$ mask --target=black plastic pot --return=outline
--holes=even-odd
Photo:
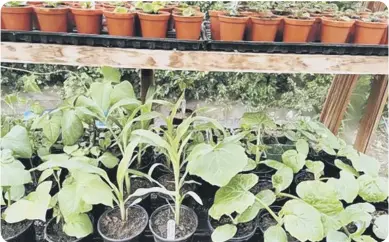
[[[174,217],[174,213],[171,209],[170,205],[163,205],[155,210],[150,217],[149,224],[149,228],[153,235],[154,239],[155,242],[183,242],[190,241],[198,226],[198,218],[194,210],[186,206],[182,205],[181,206],[181,214],[184,212],[193,219],[194,223],[191,227],[194,230],[182,237],[174,239],[169,239],[162,237],[162,235],[157,232],[153,227],[156,223],[157,216],[162,212],[170,213],[169,214],[169,218],[171,215],[173,219]],[[159,224],[155,226],[160,226],[160,224]]]
[[[290,187],[293,194],[296,194],[296,189],[298,184],[304,181],[314,180],[314,174],[305,170],[300,170],[294,177],[293,182]]]
[[[56,242],[58,241],[53,239],[55,238],[50,237],[48,230],[49,226],[62,226],[62,223],[56,223],[56,218],[51,218],[46,224],[44,228],[44,237],[46,241],[51,242]],[[81,242],[88,241],[88,239],[91,235],[91,234],[86,236],[86,237],[81,238],[71,237],[66,235],[62,230],[62,228],[60,228],[61,233],[65,234],[69,239],[68,242]],[[92,216],[90,215],[89,215],[92,221],[92,225],[94,222],[94,220]],[[71,239],[73,240],[70,240]]]
[[[259,193],[260,191],[268,189],[274,191],[274,189],[272,183],[271,177],[259,177],[258,182],[250,191],[255,194]],[[274,205],[277,205],[282,206],[288,199],[289,198],[285,197],[281,196],[283,197],[277,197],[276,202],[275,200]],[[289,194],[290,194],[290,188],[288,188],[285,192]],[[258,189],[259,184],[262,184],[261,188],[266,188],[264,189]]]
[[[10,242],[22,242],[31,241],[32,239],[35,240],[35,230],[33,224],[34,221],[30,220],[24,229],[18,232],[10,237],[4,237],[2,233],[2,237],[5,241]],[[2,230],[4,229],[2,224]],[[2,223],[5,223],[3,220]],[[5,209],[4,207],[2,210],[2,212],[4,208]]]
[[[257,227],[257,226],[254,225],[253,230],[250,232],[242,236],[235,236],[229,240],[227,241],[230,242],[240,242],[249,241],[254,235],[256,231]],[[211,223],[211,219],[208,215],[208,220],[207,220],[209,231],[210,229],[211,235],[215,229],[212,225]]]
[[[104,212],[100,217],[97,223],[97,228],[98,232],[105,242],[135,242],[139,241],[142,234],[146,227],[147,227],[148,215],[145,209],[139,205],[135,205],[130,208],[138,209],[146,217],[145,221],[147,221],[145,223],[141,225],[139,231],[138,231],[130,237],[122,239],[117,239],[106,236],[101,230],[101,225],[102,219],[110,213],[115,212],[119,209],[119,207],[115,207]],[[132,221],[128,221],[128,223],[134,222]]]

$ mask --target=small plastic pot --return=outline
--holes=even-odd
[[[201,32],[201,26],[204,16],[204,14],[200,12],[197,12],[195,16],[191,16],[187,17],[181,15],[173,14],[173,18],[175,23],[176,33],[176,38],[178,39],[191,40],[198,40],[200,36]]]
[[[35,238],[35,230],[33,224],[34,221],[30,220],[24,230],[18,232],[10,237],[6,238],[2,236],[3,240],[9,242],[22,242],[31,241],[32,238]],[[5,207],[1,209],[3,210],[2,211],[6,208]]]
[[[134,17],[137,13],[116,13],[112,11],[104,11],[104,15],[106,19],[107,25],[107,27],[109,35],[118,36],[134,36]]]
[[[174,239],[170,239],[164,238],[153,229],[153,226],[155,222],[156,218],[157,215],[162,212],[166,211],[166,210],[171,212],[172,213],[170,205],[163,205],[155,210],[150,217],[149,224],[149,228],[152,233],[154,237],[154,241],[157,242],[183,242],[190,241],[191,238],[195,232],[198,226],[198,217],[194,211],[194,210],[184,205],[181,205],[181,213],[183,213],[183,211],[187,212],[194,220],[194,226],[192,227],[193,231],[183,237]],[[171,205],[174,206],[174,204]]]
[[[97,223],[97,228],[99,235],[103,238],[104,242],[134,242],[138,241],[146,227],[147,227],[148,215],[145,209],[139,205],[135,205],[130,208],[134,208],[139,209],[146,218],[145,223],[141,225],[139,231],[138,231],[130,237],[122,239],[116,239],[106,236],[101,230],[101,223],[103,218],[114,211],[119,209],[119,207],[115,207],[104,212],[100,217]],[[133,221],[128,221],[129,224]]]
[[[212,40],[220,40],[220,29],[219,14],[223,14],[224,12],[225,11],[210,10],[208,11],[210,20],[211,36]]]
[[[236,236],[225,242],[240,242],[249,241],[255,234],[257,226],[254,226],[254,227],[253,231],[242,236]],[[213,233],[215,229],[212,225],[211,222],[211,218],[208,216],[207,222],[209,230],[210,230],[211,234]]]
[[[167,33],[168,23],[169,20],[171,15],[169,12],[165,12],[161,11],[157,14],[150,14],[139,11],[138,13],[139,21],[140,19],[141,31],[142,37],[147,38],[166,38]]]
[[[324,43],[344,43],[346,42],[350,32],[352,25],[353,27],[354,21],[338,21],[328,18],[323,17],[325,18],[322,18],[321,37],[321,42]]]
[[[224,14],[220,14],[219,16],[220,28],[220,39],[223,41],[242,41],[244,36],[246,25],[248,21],[249,17],[242,16],[236,17],[232,16],[228,16]]]
[[[71,8],[71,12],[73,13],[75,21],[76,27],[78,33],[87,34],[99,34],[101,33],[102,23],[102,18],[103,10],[101,9],[87,9],[75,8]]]
[[[284,21],[285,23],[283,35],[283,42],[291,43],[298,42],[307,42],[308,36],[310,32],[311,28],[315,21],[315,18],[307,19],[299,19],[285,18]]]
[[[9,7],[3,6],[1,9],[1,16],[2,28],[9,30],[13,30],[30,31],[32,30],[32,18],[33,8],[30,6],[13,7]]]
[[[367,44],[376,45],[380,44],[382,38],[388,26],[388,24],[386,21],[382,22],[365,22],[358,20],[356,20],[355,25],[354,43],[359,44]]]
[[[49,238],[48,232],[48,228],[51,224],[55,223],[56,225],[56,218],[51,218],[46,224],[44,228],[44,237],[46,241],[51,242],[58,242],[55,240],[51,240],[53,239]],[[70,241],[68,240],[66,241],[71,242],[86,242],[90,236],[90,235],[85,236],[87,237],[79,238],[67,236],[70,238],[74,238],[74,239]],[[90,217],[92,224],[94,224],[94,220],[93,216],[89,215],[88,216]],[[60,231],[63,233],[65,233],[62,230]]]
[[[67,7],[52,8],[40,7],[36,6],[38,7],[34,7],[34,10],[37,16],[38,24],[40,28],[41,31],[50,32],[67,32],[68,28],[67,24],[69,8]]]
[[[279,24],[280,24],[282,19],[281,17],[269,18],[264,18],[252,16],[251,19],[252,25],[251,40],[254,41],[264,41],[273,42],[275,39]]]
[[[315,21],[311,28],[310,33],[309,33],[307,41],[310,42],[315,42],[320,41],[321,37],[321,29],[322,19],[321,21],[322,14],[310,14],[312,15],[310,16],[315,18]]]

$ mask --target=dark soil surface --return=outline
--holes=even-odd
[[[237,225],[237,232],[234,237],[235,238],[237,238],[249,235],[250,234],[256,229],[255,221],[251,221],[246,223],[241,223]],[[227,216],[222,216],[219,221],[209,218],[211,219],[210,222],[213,229],[216,229],[216,227],[227,224],[231,224],[231,219]]]
[[[269,189],[269,190],[273,190],[273,186],[271,180],[269,179],[261,179],[261,177],[258,181],[258,182],[254,187],[250,189],[250,193],[251,192],[255,195],[259,193],[261,191]]]
[[[33,221],[26,220],[16,223],[14,223],[10,224],[1,219],[1,234],[2,238],[7,239],[12,237],[24,231],[29,227],[32,222]]]
[[[161,183],[167,190],[171,191],[175,191],[174,177],[172,173],[167,174],[163,175],[156,180]],[[189,184],[184,184],[181,189],[181,194],[184,194],[189,191],[193,191],[195,187]],[[169,199],[171,198],[167,196],[167,195],[159,193],[158,194],[158,195],[164,198]]]
[[[62,220],[57,224],[54,218],[48,223],[47,228],[47,238],[54,242],[67,242],[76,241],[77,239],[76,237],[72,237],[67,235],[63,232],[63,222]]]
[[[120,211],[118,208],[113,210],[105,215],[99,222],[100,230],[104,235],[110,238],[117,239],[122,239],[131,238],[138,235],[138,234],[142,233],[146,226],[148,221],[148,216],[139,206],[135,206],[127,209],[128,213],[126,222],[120,219]]]
[[[299,172],[297,175],[296,175],[294,179],[296,187],[299,183],[300,183],[304,181],[314,180],[314,174],[310,172],[304,171]]]
[[[176,223],[175,230],[175,238],[178,239],[183,238],[188,235],[194,233],[197,228],[197,219],[193,216],[192,212],[186,209],[181,208],[180,217],[180,222],[178,227]],[[167,224],[169,220],[174,220],[174,212],[169,208],[171,207],[166,207],[166,209],[161,210],[156,213],[150,222],[152,228],[157,235],[164,238],[167,238]]]
[[[253,173],[257,174],[261,176],[271,177],[276,171],[276,170],[264,164],[259,164],[256,168]]]

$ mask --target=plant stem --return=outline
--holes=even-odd
[[[119,200],[119,206],[121,218],[122,221],[124,221],[128,218],[125,216],[126,209],[125,211],[125,204],[123,200],[121,200],[123,199]]]
[[[271,210],[269,206],[262,202],[262,200],[258,199],[260,198],[255,197],[256,201],[258,201],[269,213],[277,222],[280,225],[282,225],[282,220]]]
[[[285,197],[289,197],[289,198],[301,200],[300,198],[290,194],[280,192],[280,193],[277,194]]]
[[[259,125],[258,129],[257,138],[256,143],[257,141],[256,151],[256,155],[255,160],[256,164],[258,164],[260,159],[259,154],[260,137],[260,135],[261,129]]]
[[[10,190],[11,190],[9,187],[8,192],[8,201],[7,199],[8,208],[11,204],[11,194]]]
[[[347,235],[349,238],[350,236],[351,235],[346,226],[343,225],[342,227]]]

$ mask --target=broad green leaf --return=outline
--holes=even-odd
[[[332,231],[329,232],[326,238],[326,241],[329,242],[351,242],[351,240],[347,235],[342,232],[332,230]]]
[[[58,115],[53,115],[50,119],[45,122],[42,128],[43,132],[45,136],[51,143],[55,143],[58,139],[60,135],[61,131],[61,126],[62,116]]]
[[[105,113],[108,109],[110,105],[110,96],[113,89],[111,84],[106,82],[102,83],[95,82],[91,84],[90,91],[90,95],[93,100],[101,110]]]
[[[10,150],[2,150],[1,153],[1,186],[16,186],[25,184],[31,182],[31,177],[30,173],[26,170],[25,169],[24,165],[18,160],[14,159],[10,154]]]
[[[97,146],[95,146],[91,148],[90,151],[91,154],[97,157],[100,156],[101,151],[99,147]]]
[[[104,110],[93,100],[84,96],[79,96],[77,99],[76,105],[76,109],[80,112],[82,112],[86,115],[92,116],[94,117],[98,117],[101,119],[103,119],[105,117]],[[89,112],[84,109],[82,109],[82,107],[86,108],[92,112]]]
[[[34,114],[41,115],[45,110],[45,108],[44,107],[40,105],[39,101],[34,101],[31,105],[31,110]]]
[[[35,75],[31,75],[29,76],[25,76],[21,78],[23,82],[23,90],[28,93],[41,92],[41,90],[40,88],[36,82],[36,77]]]
[[[167,149],[169,148],[169,144],[162,138],[158,135],[148,130],[142,130],[138,129],[140,130],[135,130],[132,132],[132,136],[131,139],[135,138],[134,140],[140,143],[144,143],[157,147],[159,147]]]
[[[110,117],[113,112],[117,109],[121,107],[127,107],[127,109],[134,109],[140,105],[141,105],[141,102],[136,99],[132,98],[124,98],[117,102],[111,107],[110,107],[108,112],[107,117]]]
[[[366,235],[363,235],[358,237],[353,237],[353,240],[357,242],[378,242],[370,236]]]
[[[121,74],[119,70],[119,69],[107,66],[104,66],[100,68],[101,73],[103,74],[104,80],[104,81],[109,82],[115,83],[119,83],[121,78]]]
[[[270,167],[277,170],[282,169],[286,167],[289,167],[287,166],[281,162],[274,160],[265,160],[260,162],[261,163],[262,163],[268,166],[269,167]]]
[[[316,161],[306,160],[306,166],[308,171],[314,174],[315,178],[315,179],[319,179],[324,170],[324,163],[320,161]]]
[[[373,226],[373,231],[376,236],[381,239],[384,240],[387,238],[388,238],[388,224],[389,216],[386,214],[384,214],[375,219]]]
[[[214,147],[208,144],[200,144],[194,148],[188,158],[189,160],[187,168],[190,175],[197,175],[209,183],[221,187],[227,185],[234,176],[240,172],[247,166],[248,158],[243,147],[239,145],[231,143],[223,143]]]
[[[359,184],[359,194],[365,201],[370,202],[381,202],[388,198],[388,193],[388,181],[386,177],[373,177],[367,174],[363,174],[365,175],[360,176],[357,180]]]
[[[340,220],[339,219],[339,214],[331,216],[321,213],[321,219],[323,226],[324,234],[328,234],[331,231],[335,231],[339,230],[342,226],[342,224]]]
[[[99,161],[103,163],[105,167],[109,168],[110,169],[114,168],[119,163],[119,159],[110,152],[106,152],[101,156],[99,157]]]
[[[91,221],[88,215],[86,214],[75,214],[70,217],[66,219],[65,223],[63,226],[63,230],[68,236],[72,236],[78,238],[82,238],[92,233],[93,233],[93,226]]]
[[[0,185],[0,195],[1,193],[0,198],[0,202],[1,206],[7,205],[6,204],[6,203],[3,196],[3,189]]]
[[[338,200],[336,190],[330,185],[326,183],[319,181],[315,180],[313,181],[304,181],[298,184],[296,191],[299,197],[309,204],[311,205],[321,212],[327,215],[333,215],[337,214],[343,210],[343,204]]]
[[[27,219],[30,220],[38,219],[44,221],[45,221],[46,213],[47,209],[48,209],[51,198],[49,192],[51,188],[52,183],[51,181],[47,181],[42,183],[37,187],[36,191],[32,192],[27,196],[23,198],[12,204],[5,211],[3,215],[6,222],[9,223],[14,223],[22,221]]]
[[[70,159],[70,156],[64,153],[60,154],[52,154],[41,157],[42,160],[45,161],[53,161],[57,162],[66,161]]]
[[[247,165],[246,166],[243,170],[244,172],[246,171],[250,171],[254,170],[257,166],[257,164],[254,160],[249,158],[248,161]]]
[[[237,227],[235,225],[231,224],[224,224],[226,225],[219,226],[214,230],[211,236],[213,242],[224,242],[229,240],[233,238],[235,235],[237,231]]]
[[[339,221],[340,219],[342,225],[347,225],[352,222],[361,221],[365,223],[366,227],[370,224],[372,218],[373,217],[369,214],[374,212],[376,208],[372,205],[368,203],[356,203],[358,204],[353,204],[346,207],[344,211],[342,211],[339,215]]]
[[[351,204],[358,195],[359,189],[359,185],[357,181],[354,176],[350,173],[346,171],[342,170],[341,172],[340,170],[340,177],[339,179],[331,178],[327,181],[327,184],[331,185],[335,190],[337,194],[338,199],[341,199]]]
[[[357,171],[361,171],[373,177],[374,177],[378,176],[380,167],[380,163],[374,158],[370,156],[360,153],[360,159],[356,159],[352,160],[353,164],[353,165]]]
[[[302,201],[296,200],[288,200],[285,204],[279,214],[283,217],[285,229],[294,237],[301,241],[320,241],[325,235],[323,230],[323,226],[321,220],[321,214],[313,207],[306,203]]]
[[[282,160],[284,164],[291,168],[292,168],[293,172],[296,173],[298,172],[304,167],[305,163],[305,157],[297,152],[296,150],[286,150],[282,155]]]
[[[359,174],[356,169],[351,166],[344,163],[340,160],[339,159],[335,159],[335,166],[342,170],[346,171],[350,173],[356,177],[359,177]]]
[[[267,229],[264,234],[264,242],[286,242],[288,241],[286,233],[282,227],[278,225],[274,225],[276,226],[272,226]]]
[[[68,146],[64,146],[63,150],[65,153],[70,155],[71,154],[77,150],[79,149],[79,148],[78,144],[74,144],[76,145]]]
[[[65,110],[63,116],[61,123],[62,131],[62,137],[64,145],[70,145],[68,146],[75,144],[82,135],[83,135],[84,131],[83,125],[80,119],[76,115],[74,110]]]
[[[253,205],[255,200],[255,196],[249,191],[258,181],[258,177],[253,174],[239,174],[232,178],[231,180],[226,186],[222,187],[217,191],[215,195],[215,199],[213,204],[209,211],[209,215],[213,218],[218,220],[222,215],[226,214],[231,215],[234,211],[240,214],[244,212],[249,206]]]
[[[85,203],[81,200],[81,194],[77,194],[77,185],[75,184],[71,184],[69,185],[63,186],[58,193],[58,201],[59,207],[63,216],[66,218],[72,215],[72,214],[76,214],[80,213],[84,210],[83,208],[83,204],[81,203]]]
[[[276,190],[276,193],[280,192],[288,188],[293,181],[293,171],[292,169],[288,167],[285,167],[278,170],[277,171],[273,176],[272,174],[272,182],[273,186]]]
[[[136,98],[136,96],[134,92],[133,87],[130,82],[126,81],[124,81],[114,86],[113,90],[111,94],[110,99],[111,105],[112,105],[118,102],[123,99],[127,98],[134,99]]]
[[[22,198],[25,194],[25,186],[23,185],[18,185],[16,186],[11,186],[9,190],[9,191],[6,192],[4,196],[8,201],[9,196],[8,193],[10,193],[11,202],[12,201],[16,201]]]
[[[270,119],[265,113],[259,112],[248,112],[244,113],[240,121],[241,126],[243,126],[251,128],[260,128],[264,127],[269,129],[273,129],[276,128],[276,125],[273,120]]]
[[[12,151],[14,156],[17,158],[31,158],[32,154],[32,148],[30,142],[29,136],[27,131],[26,128],[22,127],[23,126],[16,125],[3,137],[0,140],[0,147],[3,149],[8,149]]]
[[[298,139],[296,143],[296,149],[298,153],[305,157],[307,157],[309,150],[309,146],[307,141],[303,139]]]
[[[242,214],[240,214],[236,217],[236,221],[239,223],[245,223],[251,221],[256,218],[260,210],[264,208],[264,207],[260,202],[256,200],[253,205],[252,205],[245,210]],[[275,202],[276,198],[275,194],[270,190],[264,190],[260,192],[255,196],[262,202],[262,203],[268,206],[269,206]]]

